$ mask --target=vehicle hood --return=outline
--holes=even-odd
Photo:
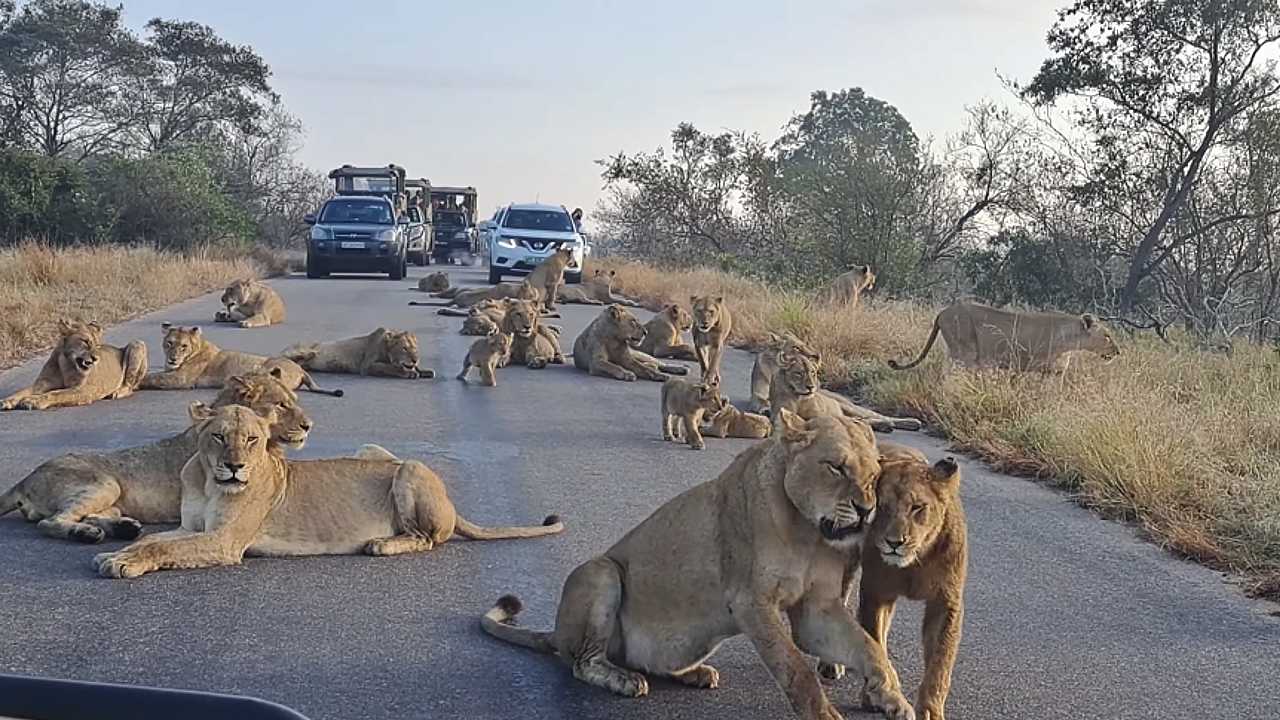
[[[499,235],[533,239],[564,241],[575,241],[579,239],[578,233],[570,231],[521,230],[519,229],[508,229],[504,228],[497,231]]]

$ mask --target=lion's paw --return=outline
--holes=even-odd
[[[94,567],[101,576],[116,579],[135,578],[144,573],[136,563],[130,562],[129,556],[122,552],[100,553],[93,558]]]
[[[636,376],[634,372],[627,370],[622,370],[619,376],[619,379],[626,382],[632,382],[636,380]]]

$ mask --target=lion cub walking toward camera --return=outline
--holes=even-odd
[[[227,287],[221,298],[221,302],[227,309],[215,313],[215,322],[237,322],[241,328],[263,327],[284,322],[286,317],[286,309],[283,299],[273,287],[254,279],[236,280]]]
[[[495,327],[487,336],[475,341],[471,346],[464,360],[462,368],[455,379],[466,382],[468,373],[473,366],[478,370],[481,384],[491,387],[496,386],[496,369],[506,363],[512,347],[512,335],[503,332]]]
[[[147,349],[143,341],[133,341],[123,349],[103,343],[103,328],[96,322],[81,323],[61,319],[59,323],[60,339],[32,385],[19,390],[0,402],[0,410],[26,409],[33,410],[87,405],[102,399],[119,399],[131,395],[138,387],[148,371]]]
[[[721,400],[718,385],[703,383],[697,384],[677,378],[670,378],[665,381],[661,389],[661,401],[663,438],[667,441],[687,441],[690,447],[696,450],[705,449],[705,443],[700,431],[704,415],[719,408]]]
[[[842,581],[848,554],[857,550],[875,507],[875,484],[880,468],[871,431],[861,423],[830,416],[807,421],[781,410],[782,429],[772,438],[744,450],[716,479],[697,485],[666,503],[604,553],[576,568],[565,581],[553,632],[533,631],[514,625],[522,603],[512,595],[502,597],[480,620],[483,631],[509,643],[560,656],[578,679],[627,697],[645,696],[649,688],[646,674],[664,676],[691,687],[716,688],[720,673],[706,662],[725,639],[745,633],[798,716],[807,720],[835,720],[841,716],[826,697],[807,654],[850,666],[867,681],[867,700],[895,720],[915,718],[882,647],[860,628],[843,602]]]

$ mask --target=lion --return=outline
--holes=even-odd
[[[306,343],[293,345],[281,352],[281,356],[297,363],[305,370],[315,372],[358,374],[364,376],[386,377],[410,379],[434,378],[435,371],[419,367],[419,347],[417,337],[411,332],[380,327],[369,334],[327,343]]]
[[[44,462],[0,498],[0,516],[17,509],[45,535],[96,544],[106,538],[136,539],[144,523],[176,523],[180,521],[180,471],[196,449],[196,434],[192,428],[174,436],[146,445],[109,452],[64,454]],[[243,405],[263,414],[275,412],[269,441],[285,448],[300,449],[304,445],[313,423],[298,403],[296,394],[271,374],[259,373],[230,378],[211,406],[216,408],[228,405]]]
[[[758,439],[767,438],[771,432],[771,423],[768,417],[754,413],[741,411],[725,397],[721,397],[718,408],[710,412],[704,421],[707,427],[703,430],[704,434],[720,438],[735,438]]]
[[[704,383],[697,384],[678,378],[669,378],[663,384],[660,395],[663,439],[667,441],[686,441],[691,448],[697,450],[705,450],[705,442],[700,432],[704,415],[720,408],[721,399],[717,385]]]
[[[781,334],[769,333],[767,346],[755,355],[751,375],[751,395],[748,407],[750,412],[766,415],[770,412],[769,400],[772,379],[778,368],[778,354],[785,351],[795,352],[808,356],[816,363],[820,363],[820,354],[806,343],[790,332],[785,332]]]
[[[443,271],[437,271],[420,278],[417,286],[417,290],[423,292],[437,294],[447,292],[451,286],[450,279],[447,273]]]
[[[691,315],[675,302],[666,305],[644,325],[645,335],[639,346],[640,351],[657,358],[670,358],[684,360],[698,360],[698,356],[693,346],[683,341],[683,333],[691,329],[693,321]]]
[[[505,303],[506,307],[499,329],[502,333],[513,336],[509,351],[499,366],[504,367],[511,363],[523,364],[531,369],[543,369],[549,364],[565,364],[565,358],[559,343],[559,327],[542,323],[537,303],[533,301],[508,299]]]
[[[319,387],[305,370],[292,360],[223,350],[205,338],[199,327],[184,328],[163,323],[164,336],[163,345],[167,370],[146,375],[141,382],[140,389],[168,390],[202,388],[223,388],[229,377],[260,371],[279,371],[278,376],[289,389],[294,390],[304,387],[309,391],[341,398],[344,392],[340,389],[328,390]]]
[[[564,273],[566,268],[574,266],[572,250],[566,246],[559,246],[556,251],[545,259],[526,277],[526,281],[541,291],[546,311],[553,311],[556,299],[564,282]]]
[[[481,384],[492,387],[496,385],[496,370],[499,366],[505,365],[511,351],[513,336],[495,327],[487,337],[474,341],[464,359],[463,366],[455,379],[466,382],[469,369],[475,367],[481,376]]]
[[[982,304],[961,302],[947,307],[936,316],[931,332],[918,358],[906,364],[890,359],[889,366],[898,371],[918,366],[931,350],[940,332],[946,342],[948,355],[953,362],[977,368],[991,367],[1048,372],[1059,368],[1063,356],[1071,351],[1088,350],[1108,361],[1119,355],[1120,350],[1109,329],[1092,314],[1074,315],[1052,312],[1021,312],[997,309]]]
[[[506,301],[487,299],[470,308],[460,329],[462,335],[486,336],[500,328],[506,313]],[[444,308],[439,312],[444,314]]]
[[[889,625],[897,598],[904,597],[926,603],[922,627],[925,667],[914,705],[918,717],[930,720],[944,720],[944,710],[961,636],[967,568],[967,527],[959,493],[961,471],[953,458],[947,457],[932,465],[913,458],[883,463],[878,488],[878,511],[862,549],[863,574],[859,589],[858,616],[860,624],[881,647],[886,648]]]
[[[793,348],[777,353],[778,369],[771,383],[769,403],[772,417],[776,417],[776,410],[782,406],[806,419],[822,415],[845,416],[865,422],[877,431],[887,433],[895,429],[918,430],[924,426],[918,419],[889,417],[858,405],[835,393],[820,388],[818,378],[820,361]]]
[[[668,375],[687,375],[688,369],[682,366],[662,363],[635,348],[643,339],[645,330],[632,313],[622,306],[614,304],[606,307],[576,338],[573,350],[575,367],[596,376],[609,377],[624,381],[633,381],[638,377],[652,381],[665,382]]]
[[[639,303],[629,298],[613,294],[612,289],[613,280],[616,275],[616,271],[609,271],[606,275],[602,269],[596,269],[591,278],[577,287],[562,285],[557,292],[557,302],[571,304],[589,304],[596,305],[619,304],[631,307],[640,307]]]
[[[692,338],[704,381],[719,383],[721,359],[732,330],[732,316],[722,297],[695,297],[691,297],[693,323]]]
[[[183,568],[190,569],[239,564],[245,555],[298,556],[333,554],[392,555],[430,550],[456,534],[475,540],[539,537],[563,532],[563,525],[555,515],[545,518],[543,526],[490,528],[475,525],[458,514],[440,478],[420,461],[401,461],[381,448],[363,449],[355,457],[300,461],[285,460],[283,452],[263,440],[269,436],[271,421],[240,405],[214,409],[194,401],[189,411],[196,428],[196,451],[182,468],[181,529],[147,536],[120,551],[100,554],[93,559],[98,573],[109,578],[133,578],[158,570]]]
[[[832,305],[842,305],[850,309],[857,308],[862,292],[874,289],[876,277],[869,265],[860,265],[852,264],[847,266],[849,271],[834,278],[828,287],[819,294],[817,301]]]
[[[484,632],[507,642],[561,657],[578,679],[623,696],[638,697],[649,692],[647,674],[665,676],[692,687],[717,688],[720,673],[705,662],[727,638],[746,633],[798,716],[811,720],[832,720],[841,717],[827,698],[805,653],[855,667],[867,680],[867,698],[892,718],[914,718],[884,649],[862,630],[842,602],[841,581],[847,555],[858,550],[875,507],[875,482],[880,470],[871,433],[863,424],[829,416],[805,421],[783,410],[782,431],[742,452],[716,479],[697,485],[666,503],[603,554],[577,567],[565,582],[552,632],[527,630],[514,625],[523,604],[514,596],[504,595],[479,621]]]
[[[100,400],[125,398],[136,390],[148,370],[147,347],[142,341],[134,341],[121,348],[103,343],[103,327],[97,322],[82,322],[59,319],[60,338],[32,385],[18,390],[0,402],[0,410],[40,410],[52,408],[83,406]]]
[[[283,299],[274,288],[255,279],[236,280],[228,286],[221,297],[221,302],[227,310],[215,312],[215,322],[237,322],[241,328],[264,327],[285,322],[286,310]]]
[[[534,301],[541,304],[544,297],[543,289],[526,279],[520,282],[504,282],[486,287],[463,289],[450,296],[440,293],[437,297],[446,297],[451,301],[447,303],[438,303],[411,301],[407,304],[414,306],[448,307],[466,309],[488,299],[501,300],[509,298]],[[439,314],[450,314],[442,310]]]

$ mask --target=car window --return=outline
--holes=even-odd
[[[415,223],[422,223],[422,215],[420,209],[416,207],[409,207],[408,212],[410,222]]]
[[[568,213],[561,211],[513,209],[507,213],[503,226],[510,229],[518,229],[563,232],[573,232],[575,228]]]
[[[320,218],[320,223],[393,224],[390,206],[385,202],[370,200],[351,199],[331,201],[325,205]]]

